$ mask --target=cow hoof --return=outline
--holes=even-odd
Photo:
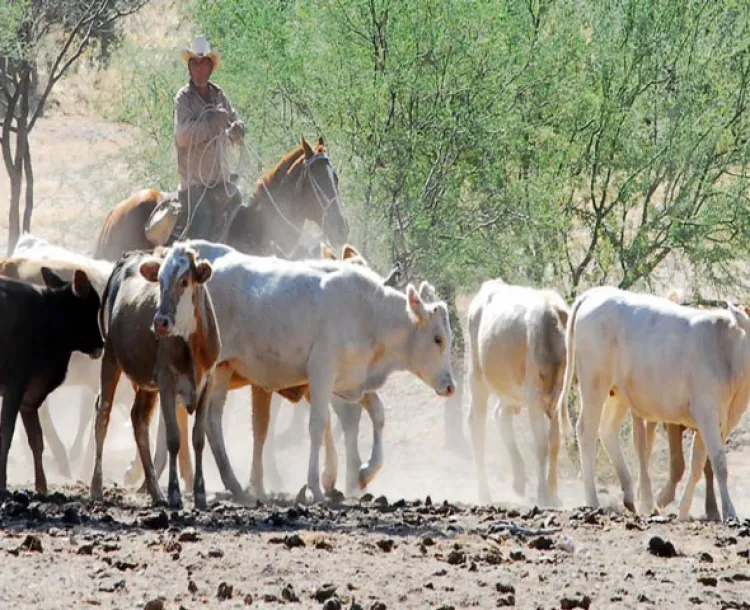
[[[329,493],[334,490],[336,481],[336,474],[330,474],[324,472],[322,478],[322,487],[325,493]]]
[[[717,509],[716,511],[708,511],[705,516],[705,519],[709,521],[716,522],[720,522],[721,520],[721,516]]]
[[[169,507],[172,509],[182,509],[182,503],[181,496],[179,492],[175,492],[170,494],[169,503]]]
[[[636,509],[633,501],[632,500],[628,500],[623,502],[626,509],[635,514],[636,514]]]
[[[307,495],[307,485],[303,485],[302,487],[296,496],[295,501],[298,504],[305,505],[309,503]]]
[[[207,510],[207,502],[205,493],[194,494],[194,508],[198,510]]]

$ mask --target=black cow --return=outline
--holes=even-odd
[[[45,266],[41,271],[46,287],[7,278],[0,278],[0,392],[4,396],[0,417],[0,494],[6,491],[8,455],[14,432],[17,415],[20,410],[34,462],[36,491],[43,494],[48,492],[42,461],[43,441],[38,409],[50,393],[61,385],[65,379],[72,351],[80,351],[94,358],[100,357],[104,345],[98,323],[100,299],[84,271],[76,270],[71,282],[66,282]]]

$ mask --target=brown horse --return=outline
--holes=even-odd
[[[248,205],[242,205],[232,221],[226,239],[227,244],[247,254],[262,255],[272,254],[272,242],[286,251],[293,249],[301,234],[306,219],[316,223],[334,246],[342,247],[348,237],[349,227],[343,212],[338,186],[338,176],[330,160],[322,137],[313,149],[303,137],[300,145],[284,156],[277,165],[258,180]],[[162,193],[153,189],[146,189],[135,193],[127,199],[119,203],[110,211],[98,236],[93,257],[116,261],[126,250],[149,250],[154,248],[145,235],[144,228]]]

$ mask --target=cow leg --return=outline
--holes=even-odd
[[[357,493],[359,481],[358,475],[362,464],[358,448],[358,436],[362,410],[362,406],[356,403],[348,403],[339,398],[333,397],[331,405],[341,425],[343,431],[347,465],[346,474],[346,495],[351,496]]]
[[[655,428],[655,422],[646,422],[631,410],[632,424],[632,439],[639,465],[638,490],[638,496],[639,512],[645,514],[650,514],[653,510],[653,497],[650,477],[648,469],[651,452],[653,444],[653,431]],[[651,437],[651,442],[649,442],[649,434]]]
[[[581,403],[581,410],[576,425],[576,430],[578,441],[581,466],[581,474],[584,484],[586,504],[593,508],[598,508],[599,504],[595,482],[596,441],[604,403],[607,398],[607,387],[578,365],[579,375],[579,392]]]
[[[362,466],[359,472],[359,487],[362,491],[370,483],[382,466],[384,457],[383,438],[383,433],[385,421],[385,407],[378,394],[374,392],[371,392],[366,394],[360,404],[367,410],[372,422],[373,430],[373,442],[370,456],[367,463]],[[355,446],[357,441],[356,431],[353,435]]]
[[[330,494],[334,489],[337,477],[337,471],[338,463],[333,436],[330,413],[327,419],[327,424],[324,433],[324,456],[325,466],[322,475],[322,488],[325,494]]]
[[[213,379],[209,377],[198,399],[196,407],[192,438],[195,457],[195,474],[193,485],[194,506],[199,510],[203,510],[207,507],[203,467],[203,452],[205,445],[206,430],[208,409],[208,400],[210,396]]]
[[[169,478],[167,495],[170,507],[175,508],[181,508],[182,504],[177,467],[177,455],[180,449],[181,434],[177,418],[177,404],[175,388],[176,380],[170,372],[163,371],[159,379],[159,398],[166,430],[166,442],[169,455]]]
[[[722,504],[723,521],[738,519],[729,495],[727,481],[728,475],[725,452],[723,446],[723,441],[717,419],[717,411],[713,406],[715,401],[707,401],[699,404],[694,409],[691,403],[691,413],[701,435],[703,439],[704,446],[710,459],[712,469],[718,483]],[[704,464],[700,463],[699,473],[704,470]],[[691,469],[697,464],[691,464]]]
[[[626,508],[634,513],[636,512],[632,477],[625,461],[619,442],[619,432],[624,418],[628,410],[628,404],[621,395],[607,400],[604,412],[604,416],[600,421],[599,434],[605,449],[616,471],[624,495],[623,502]],[[645,476],[648,477],[648,471]]]
[[[102,463],[103,447],[107,432],[115,391],[122,371],[112,353],[112,347],[107,342],[102,359],[100,378],[100,390],[95,400],[95,409],[96,413],[95,428],[96,451],[90,493],[93,500],[103,500],[103,482]]]
[[[208,398],[208,420],[206,429],[209,445],[220,473],[221,478],[224,485],[239,503],[248,504],[250,501],[236,477],[229,461],[225,446],[222,421],[224,405],[226,400],[231,372],[222,368],[218,368],[215,374],[213,387]]]
[[[57,464],[62,475],[67,478],[72,478],[72,474],[68,457],[65,447],[59,436],[50,416],[49,409],[49,401],[46,399],[38,409],[38,416],[43,434],[44,438],[46,438],[50,449],[54,459]]]
[[[489,391],[478,373],[470,371],[470,387],[471,403],[469,416],[471,427],[473,452],[478,482],[478,494],[480,503],[486,504],[491,502],[486,474],[485,457],[486,423],[487,405],[489,397]]]
[[[149,433],[151,418],[158,394],[154,392],[138,389],[131,410],[131,419],[136,443],[139,453],[144,472],[146,488],[152,499],[153,505],[165,504],[165,498],[159,487],[154,465],[152,460]]]
[[[189,448],[190,441],[189,434],[189,415],[187,409],[182,401],[178,401],[176,411],[177,421],[180,434],[180,440],[178,456],[178,462],[180,475],[187,489],[194,487],[194,481],[193,470]]]
[[[690,466],[687,481],[680,500],[678,515],[678,520],[688,520],[690,517],[690,510],[692,503],[695,487],[700,478],[707,456],[702,436],[697,431],[693,437]]]
[[[704,467],[704,475],[706,483],[705,508],[706,512],[706,518],[711,521],[721,521],[721,516],[718,507],[713,483],[714,481],[713,472],[710,460],[707,460]]]
[[[560,442],[560,426],[556,409],[554,404],[551,411],[553,415],[549,419],[549,435],[548,439],[549,451],[549,468],[547,476],[547,485],[549,492],[548,500],[551,505],[557,507],[562,505],[558,492],[558,470]]]
[[[665,507],[675,500],[676,488],[684,473],[685,465],[682,447],[682,439],[684,427],[678,424],[665,424],[665,428],[667,433],[669,450],[669,478],[660,492],[657,497],[657,506],[661,508]]]
[[[510,458],[513,476],[513,488],[516,494],[523,497],[525,493],[525,489],[526,475],[524,462],[516,440],[513,424],[513,418],[516,411],[512,406],[505,404],[498,401],[495,408],[495,420],[499,430],[502,439]]]
[[[158,411],[159,415],[155,450],[154,455],[154,466],[157,479],[160,479],[167,465],[167,458],[168,454],[167,443],[167,426],[164,413],[164,408],[160,407]]]
[[[549,452],[548,437],[549,433],[547,429],[549,422],[541,403],[533,391],[532,393],[527,395],[527,412],[534,440],[538,471],[537,502],[539,506],[549,506],[550,491],[547,485],[547,472]]]
[[[23,406],[21,410],[22,421],[27,435],[27,439],[32,452],[34,465],[35,477],[35,488],[38,494],[47,495],[48,488],[43,466],[43,451],[44,447],[43,434],[39,417],[39,409],[37,405]]]
[[[251,484],[256,495],[260,500],[265,500],[267,496],[264,488],[263,473],[263,450],[267,437],[270,417],[271,393],[259,387],[252,386],[252,415],[253,437],[253,451],[251,471]]]
[[[283,480],[280,474],[276,458],[276,439],[275,430],[281,405],[281,398],[278,394],[274,393],[271,399],[271,405],[268,434],[264,448],[263,458],[264,460],[264,475],[267,474],[271,489],[280,489],[283,485]]]
[[[25,382],[21,384],[5,387],[1,413],[0,411],[0,494],[4,494],[7,489],[7,468],[8,456],[15,429],[16,420],[20,408],[24,392]]]
[[[90,391],[88,387],[82,388],[77,430],[70,451],[70,461],[77,461],[83,452],[83,446],[86,434],[93,422],[93,411],[91,407],[94,402],[88,395]],[[42,423],[44,427],[43,419]]]
[[[319,457],[325,431],[329,424],[330,416],[328,407],[332,394],[334,376],[324,352],[320,353],[314,348],[309,356],[310,416],[309,426],[310,444],[307,484],[316,503],[325,500],[321,489],[320,480]]]

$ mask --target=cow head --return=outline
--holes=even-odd
[[[205,260],[198,261],[196,251],[182,245],[176,245],[170,249],[163,260],[151,259],[140,264],[140,274],[150,282],[160,282],[160,302],[153,322],[155,334],[162,336],[179,336],[187,340],[197,327],[194,298],[196,289],[209,280],[212,274],[212,268],[209,262]]]
[[[92,286],[86,273],[78,268],[74,272],[72,282],[66,282],[58,275],[48,267],[42,267],[40,271],[46,286],[50,289],[68,293],[69,297],[65,303],[63,313],[65,326],[69,333],[72,350],[79,351],[88,355],[94,360],[101,356],[104,345],[99,326],[98,317],[101,302],[98,293]]]
[[[432,388],[441,396],[450,397],[455,391],[451,362],[451,344],[452,338],[447,307],[444,302],[437,301],[433,287],[424,281],[418,290],[410,283],[406,287],[407,311],[414,325],[409,348],[409,369]]]

